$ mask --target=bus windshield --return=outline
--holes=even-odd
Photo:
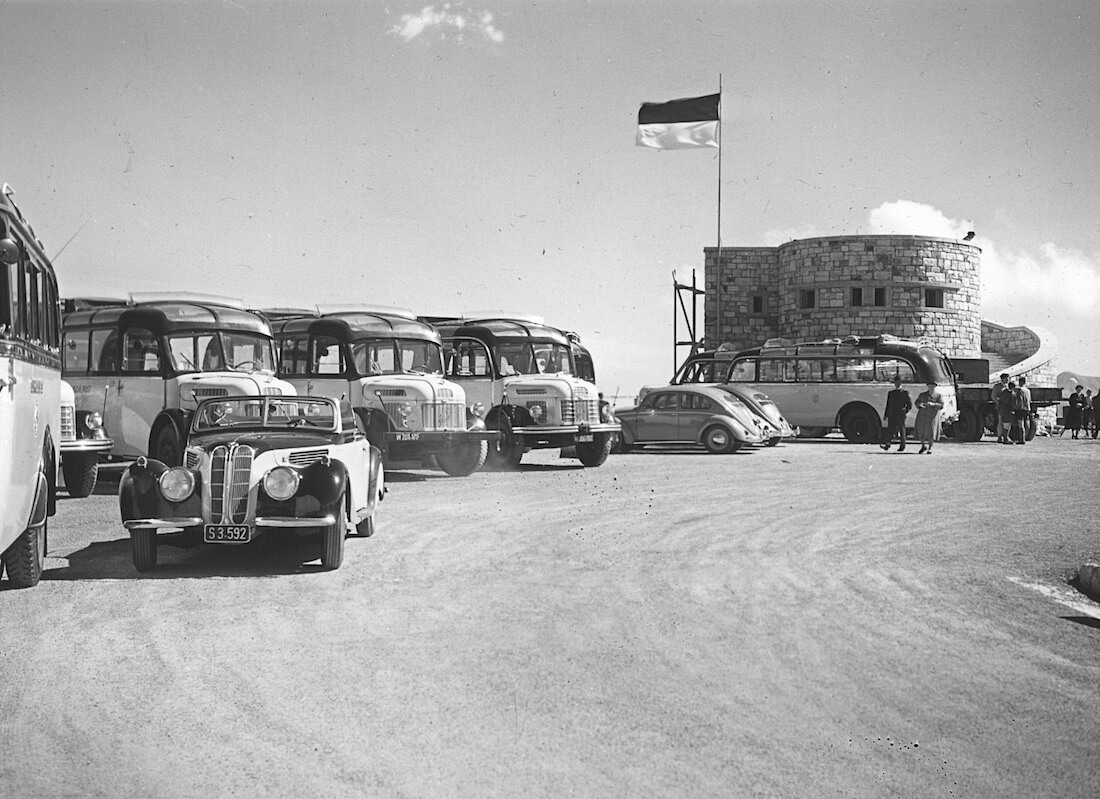
[[[509,342],[497,345],[496,352],[500,373],[505,376],[520,374],[560,374],[573,375],[572,350],[567,346],[551,343]]]
[[[178,372],[213,372],[228,371],[261,372],[274,375],[275,369],[274,352],[271,341],[263,336],[251,333],[235,331],[207,332],[168,336],[168,346],[174,369]]]
[[[352,351],[357,373],[361,375],[385,375],[411,373],[440,375],[443,371],[441,346],[435,342],[419,339],[372,339],[353,343]]]

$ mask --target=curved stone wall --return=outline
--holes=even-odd
[[[887,333],[906,338],[929,337],[951,357],[981,357],[980,282],[980,248],[952,239],[889,235],[862,236],[835,236],[792,241],[775,248],[722,248],[720,262],[715,248],[706,248],[705,334],[708,345],[729,341],[737,349],[755,346],[772,337],[806,340]]]

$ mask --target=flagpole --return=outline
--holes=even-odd
[[[711,349],[717,349],[721,342],[722,301],[721,296],[721,248],[722,244],[721,229],[721,186],[722,164],[722,127],[721,114],[722,74],[719,72],[719,92],[718,115],[718,175],[717,198],[717,248],[715,260],[715,297],[716,307],[715,320],[716,324],[715,335],[715,340],[712,344]]]

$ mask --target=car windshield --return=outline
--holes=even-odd
[[[337,430],[338,419],[336,406],[333,401],[322,398],[305,398],[243,397],[202,403],[195,414],[192,427],[193,432],[198,433],[236,428],[277,429],[305,428],[333,432]]]
[[[231,371],[275,373],[274,351],[271,340],[261,335],[237,331],[211,332],[205,332],[168,336],[168,349],[176,372],[218,372]]]
[[[551,343],[509,342],[497,345],[496,352],[500,373],[505,376],[520,374],[573,374],[572,352],[569,347]]]

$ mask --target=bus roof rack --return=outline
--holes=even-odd
[[[495,319],[515,320],[516,321],[542,325],[546,325],[544,317],[538,315],[518,313],[500,310],[489,310],[487,311],[464,312],[461,316],[455,319],[469,322],[478,320]]]
[[[317,316],[316,308],[275,307],[259,309],[259,312],[273,320],[280,320],[301,317],[313,317]]]
[[[112,297],[74,297],[61,299],[63,313],[70,313],[75,311],[96,309],[94,308],[127,306],[131,303],[125,298]]]
[[[130,304],[135,305],[145,303],[186,302],[201,304],[212,304],[236,308],[242,310],[247,310],[247,306],[241,299],[216,295],[190,292],[131,292],[129,296]]]
[[[316,306],[318,314],[359,313],[401,317],[412,320],[416,320],[416,316],[410,309],[394,306],[378,305],[359,303],[337,303],[335,304],[320,304]]]

